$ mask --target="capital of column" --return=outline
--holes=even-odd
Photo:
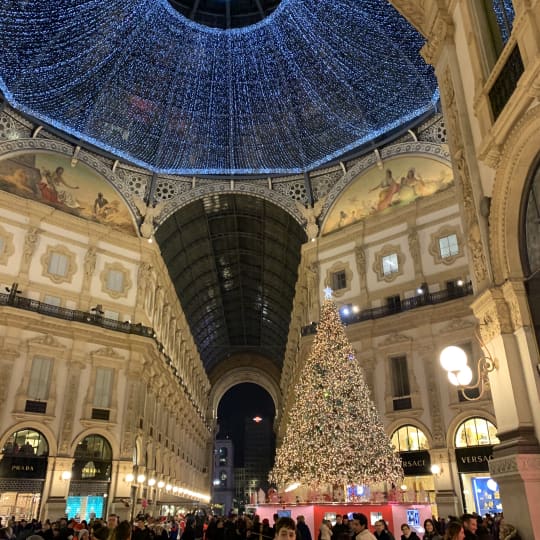
[[[540,481],[540,454],[517,454],[498,458],[494,457],[489,463],[490,474],[496,479],[500,479],[504,477],[509,477],[519,475],[522,479],[527,480]]]
[[[510,310],[502,290],[499,287],[486,290],[478,296],[471,306],[473,312],[479,323],[481,337],[484,343],[488,343],[498,335],[512,333],[513,328]]]
[[[428,64],[436,66],[443,51],[445,43],[451,43],[453,38],[455,29],[451,19],[447,13],[439,11],[434,15],[427,36],[427,41],[420,52],[422,56]]]

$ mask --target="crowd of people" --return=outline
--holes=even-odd
[[[0,540],[274,540],[398,540],[383,519],[377,520],[371,533],[366,515],[359,513],[348,515],[336,515],[334,523],[325,519],[321,522],[313,535],[303,515],[296,516],[296,521],[288,517],[273,516],[273,523],[256,515],[251,517],[245,515],[213,516],[202,513],[187,515],[181,519],[169,518],[156,518],[140,515],[132,522],[119,520],[118,516],[111,514],[108,518],[77,521],[64,518],[53,522],[47,520],[42,523],[36,520],[29,521],[12,519],[3,524],[0,518]],[[405,523],[401,524],[399,540],[520,540],[516,527],[504,522],[501,516],[487,516],[483,518],[474,514],[465,514],[459,518],[450,516],[448,520],[441,518],[426,519],[420,534]]]

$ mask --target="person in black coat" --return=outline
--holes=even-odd
[[[297,539],[302,540],[312,540],[312,536],[310,530],[308,526],[305,522],[305,519],[303,515],[299,515],[297,518]]]
[[[420,540],[418,536],[415,532],[411,530],[408,524],[405,523],[401,525],[401,530],[402,534],[401,536],[401,540]]]

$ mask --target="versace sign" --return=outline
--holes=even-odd
[[[401,461],[405,476],[410,476],[431,475],[431,463],[429,451],[412,451],[410,452],[400,452]]]
[[[493,445],[482,445],[482,446],[459,448],[456,449],[456,458],[458,471],[462,473],[477,472],[489,472],[489,462],[493,457]]]

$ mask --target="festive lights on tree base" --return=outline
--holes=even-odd
[[[284,439],[276,454],[275,464],[269,478],[282,490],[297,483],[306,486],[353,486],[372,485],[386,481],[388,489],[401,484],[403,473],[399,456],[394,450],[384,429],[354,350],[348,340],[335,303],[331,297],[331,291],[327,289],[316,336],[295,388],[295,400],[291,410]]]

